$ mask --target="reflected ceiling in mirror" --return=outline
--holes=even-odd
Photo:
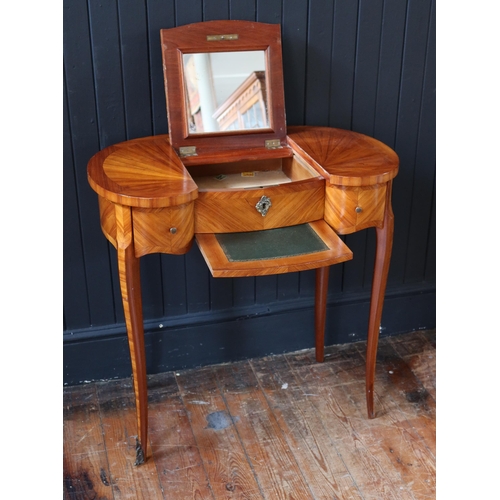
[[[265,70],[266,64],[264,51],[248,51],[195,53],[183,54],[183,68],[186,100],[185,105],[189,135],[216,132],[228,132],[238,130],[264,129],[269,127]]]

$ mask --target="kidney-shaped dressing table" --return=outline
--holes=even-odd
[[[280,26],[241,21],[209,21],[161,31],[161,38],[170,134],[135,139],[111,146],[96,154],[88,163],[88,182],[98,195],[101,226],[105,236],[117,250],[120,284],[132,365],[138,428],[135,464],[142,464],[147,457],[147,390],[139,258],[150,253],[185,254],[195,239],[213,277],[243,277],[285,273],[316,269],[315,315],[316,359],[321,362],[324,356],[324,334],[329,266],[352,259],[352,252],[338,236],[375,226],[377,235],[376,252],[369,319],[366,364],[366,397],[369,418],[374,417],[373,392],[377,345],[393,235],[393,216],[391,206],[392,180],[398,172],[398,157],[391,149],[375,139],[354,132],[326,127],[299,126],[286,128],[285,120]],[[235,74],[224,79],[231,67]]]

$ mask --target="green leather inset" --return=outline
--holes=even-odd
[[[302,225],[259,231],[240,233],[232,233],[216,234],[217,239],[229,262],[237,262],[283,258],[325,251],[328,247],[307,223]]]

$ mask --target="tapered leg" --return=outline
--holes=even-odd
[[[329,266],[324,266],[316,269],[315,307],[315,336],[316,358],[318,362],[324,362],[324,340],[326,317],[326,309],[328,286],[329,270]]]
[[[145,353],[140,276],[140,260],[135,256],[131,233],[131,215],[130,208],[117,206],[115,211],[117,216],[117,243],[119,278],[125,317],[130,355],[131,359],[137,418],[136,460],[135,465],[140,465],[144,463],[147,457],[147,441],[148,419],[146,366]]]
[[[366,361],[366,396],[368,417],[373,419],[375,415],[374,408],[374,385],[377,350],[383,305],[392,248],[394,227],[394,218],[391,205],[391,200],[392,182],[388,186],[383,229],[376,228],[376,249],[375,262],[372,286],[369,321],[368,326],[368,335]]]

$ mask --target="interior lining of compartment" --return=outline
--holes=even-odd
[[[231,189],[256,189],[269,186],[276,186],[287,183],[319,177],[318,173],[298,157],[294,155],[293,157],[250,161],[251,160],[205,165],[199,165],[188,167],[188,171],[197,185],[199,191],[215,191]]]

